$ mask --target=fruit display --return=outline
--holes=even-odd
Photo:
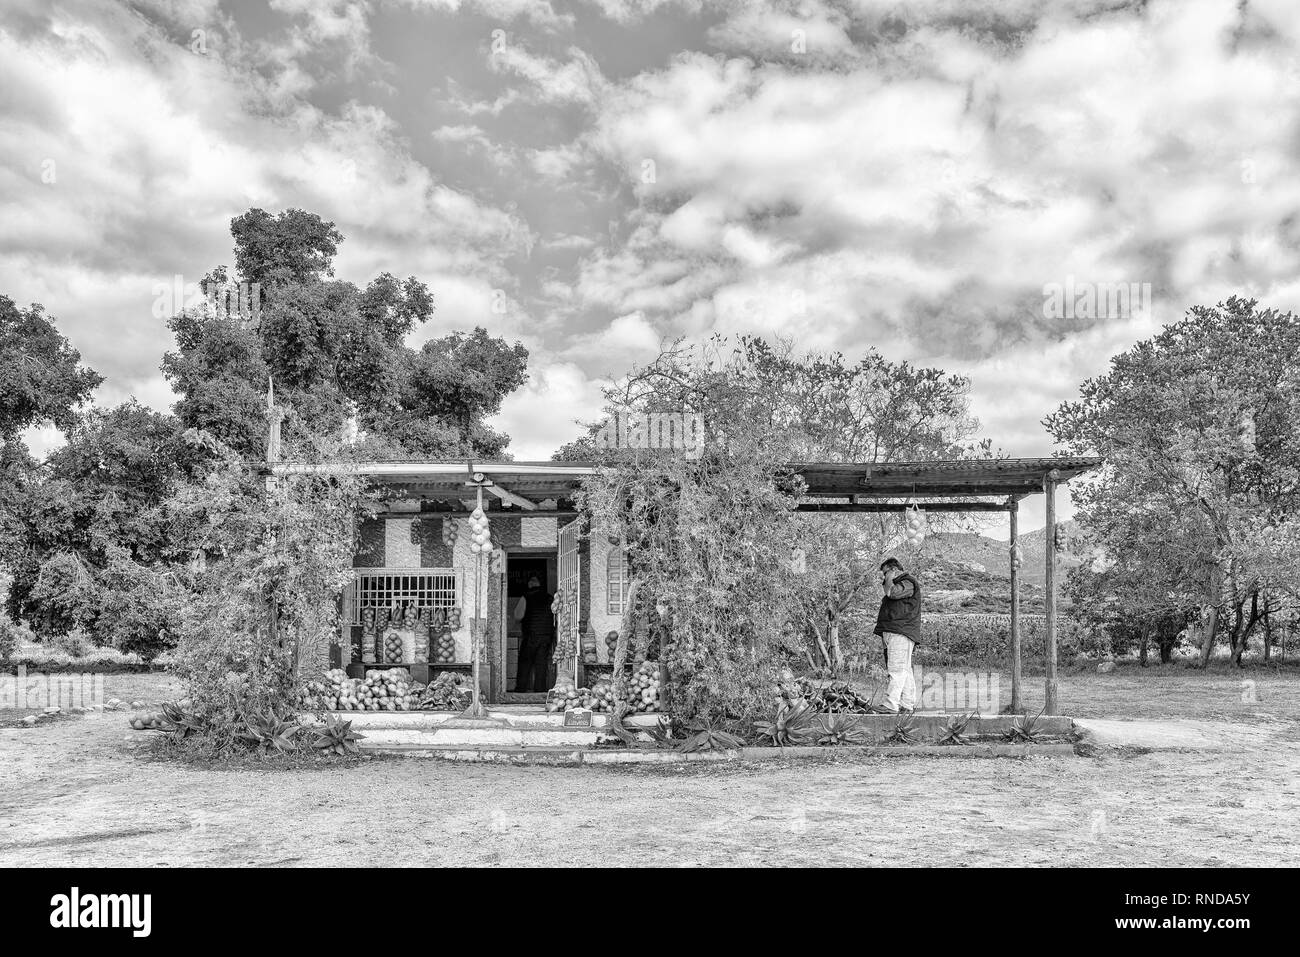
[[[588,707],[591,693],[590,689],[577,687],[571,678],[560,678],[554,687],[549,691],[545,709],[552,713],[580,707]]]
[[[430,683],[421,696],[419,706],[421,710],[462,711],[469,706],[472,696],[470,676],[457,672],[447,671],[439,674]]]
[[[456,642],[454,636],[447,631],[437,637],[431,650],[431,663],[445,664],[454,662],[456,657]]]
[[[384,655],[383,659],[385,663],[402,663],[404,659],[404,643],[401,635],[393,630],[384,634],[383,647]]]
[[[445,545],[449,548],[454,548],[458,537],[457,519],[449,517],[443,519],[442,528],[442,539]]]
[[[169,730],[171,726],[161,712],[144,711],[133,714],[128,723],[132,729],[140,731],[147,730],[155,730],[162,731]]]
[[[638,666],[629,680],[626,697],[631,710],[638,712],[653,712],[661,709],[661,687],[658,662],[645,661]]]
[[[447,628],[452,631],[456,631],[460,629],[462,625],[462,609],[458,606],[454,606],[446,609],[446,618]]]
[[[580,707],[600,712],[612,712],[615,702],[615,690],[611,679],[602,677],[596,680],[590,688],[576,686],[572,679],[562,678],[548,694],[546,710],[553,713]],[[660,710],[661,705],[659,672],[657,662],[644,662],[628,679],[624,702],[632,712],[646,713]]]
[[[304,705],[312,701],[325,710],[392,711],[417,709],[425,690],[424,686],[411,680],[410,673],[404,669],[369,669],[363,679],[349,678],[342,669],[330,669],[322,681],[308,683],[304,690]]]
[[[617,645],[619,638],[619,632],[616,630],[610,630],[605,637],[605,643],[608,654],[607,661],[613,662],[615,657]]]

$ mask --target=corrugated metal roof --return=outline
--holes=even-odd
[[[1054,471],[1062,483],[1103,464],[1100,457],[1040,457],[1034,458],[970,459],[860,463],[810,462],[792,463],[789,467],[804,478],[810,496],[886,498],[919,497],[944,498],[987,496],[1022,496],[1042,491],[1045,478]],[[597,465],[593,462],[493,462],[378,461],[372,462],[321,464],[279,463],[268,467],[273,475],[322,471],[365,475],[388,484],[425,487],[462,488],[477,471],[506,487],[559,491],[576,487]]]

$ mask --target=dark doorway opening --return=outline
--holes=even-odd
[[[549,652],[545,653],[545,669],[542,687],[533,687],[527,692],[520,692],[522,681],[518,671],[520,650],[524,635],[524,625],[515,619],[515,611],[520,599],[527,595],[529,578],[536,577],[545,596],[554,596],[558,582],[557,556],[553,553],[508,553],[506,565],[506,600],[505,604],[506,636],[506,660],[507,674],[506,689],[516,701],[544,701],[546,691],[555,684],[555,667]],[[545,612],[550,615],[549,598],[544,598]]]

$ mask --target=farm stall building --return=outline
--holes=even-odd
[[[401,664],[421,681],[442,669],[470,670],[475,613],[483,633],[479,688],[490,703],[532,700],[515,694],[518,634],[511,610],[530,574],[543,579],[544,590],[553,596],[558,645],[576,653],[556,665],[561,674],[574,674],[575,666],[596,670],[609,665],[612,650],[605,637],[622,626],[629,583],[625,556],[617,544],[585,527],[574,500],[583,479],[594,471],[592,462],[376,462],[326,466],[271,462],[271,475],[343,469],[391,492],[385,511],[363,525],[353,582],[343,596],[340,632],[329,650],[332,666],[351,666],[357,673],[384,663],[383,633],[393,631],[402,642]],[[1010,520],[1012,708],[1020,707],[1019,552],[1017,545],[1019,502],[1032,494],[1046,494],[1047,542],[1054,542],[1056,487],[1102,464],[1096,457],[869,463],[798,463],[791,466],[806,482],[807,495],[797,508],[806,512],[899,512],[911,506],[934,512],[1006,512]],[[1046,713],[1056,714],[1056,548],[1046,548]],[[471,512],[480,501],[491,526],[491,549],[484,561],[471,550]],[[424,616],[437,617],[439,632],[422,640]],[[374,614],[384,621],[367,638],[367,622]]]

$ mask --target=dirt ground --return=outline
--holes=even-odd
[[[980,760],[852,757],[833,753],[812,762],[614,767],[515,767],[381,757],[340,768],[221,770],[157,761],[141,735],[129,733],[121,713],[62,719],[32,728],[0,728],[0,866],[113,865],[667,865],[1168,865],[1275,866],[1296,863],[1293,836],[1300,821],[1300,671],[1194,672],[1175,667],[1062,677],[1062,711],[1084,718],[1160,721],[1162,726],[1194,729],[1219,741],[1217,749],[1149,751],[1140,747],[1104,747],[1093,757]],[[152,676],[109,676],[106,695],[157,702],[177,692],[167,677]],[[1041,678],[1026,680],[1027,705],[1041,699]]]

